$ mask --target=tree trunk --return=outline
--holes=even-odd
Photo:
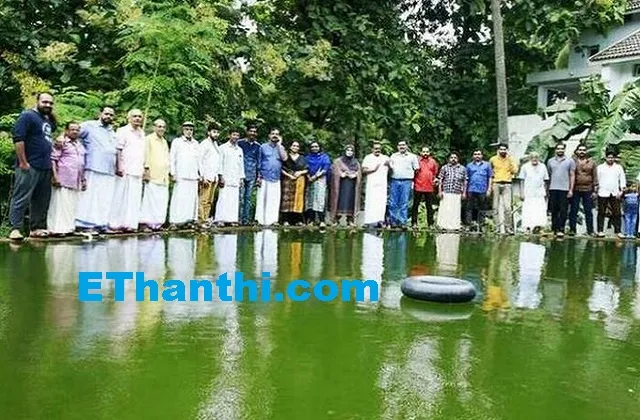
[[[508,143],[508,112],[507,89],[504,44],[504,39],[502,23],[501,7],[501,0],[491,0],[491,9],[493,25],[496,82],[497,94],[498,128],[498,139],[500,143]]]

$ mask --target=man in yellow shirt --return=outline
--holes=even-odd
[[[141,206],[141,213],[140,224],[145,225],[147,230],[158,230],[165,224],[169,199],[169,171],[170,167],[169,150],[168,144],[164,136],[166,125],[164,121],[159,119],[154,122],[154,132],[145,138],[146,146],[144,164],[144,187],[143,198]]]
[[[493,175],[492,181],[494,222],[496,226],[496,230],[499,234],[503,225],[507,234],[513,234],[513,219],[511,211],[512,205],[512,180],[518,170],[518,165],[508,154],[508,146],[500,143],[497,154],[490,159]]]

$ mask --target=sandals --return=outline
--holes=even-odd
[[[32,238],[45,238],[49,237],[49,233],[46,230],[38,229],[39,230],[31,231],[29,237]]]

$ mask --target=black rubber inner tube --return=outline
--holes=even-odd
[[[472,283],[464,280],[449,277],[427,276],[413,276],[402,281],[401,288],[402,293],[409,298],[426,301],[448,303],[459,303],[468,302],[474,299],[476,295],[476,289]]]

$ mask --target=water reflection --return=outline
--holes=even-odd
[[[36,249],[27,243],[15,252],[0,243],[0,360],[0,381],[18,385],[10,391],[9,418],[18,418],[17,413],[33,413],[35,405],[54,411],[70,407],[85,417],[93,415],[89,398],[60,403],[51,379],[69,376],[62,389],[102,389],[109,397],[100,410],[112,418],[136,418],[140,406],[129,414],[118,407],[137,406],[129,397],[137,389],[177,389],[177,379],[185,393],[171,402],[184,405],[188,418],[396,418],[465,417],[518,418],[529,410],[542,409],[531,401],[545,401],[546,406],[559,407],[562,395],[571,395],[577,403],[569,407],[574,418],[589,418],[597,404],[590,397],[617,401],[600,410],[603,418],[623,418],[639,402],[635,392],[640,364],[636,356],[640,343],[640,270],[637,244],[578,240],[558,241],[468,238],[450,234],[429,236],[394,232],[374,234],[276,232],[268,231],[254,233],[114,239],[76,244],[51,244]],[[105,303],[82,303],[77,300],[77,271],[139,271],[161,282],[167,279],[215,279],[220,273],[242,271],[251,279],[269,271],[279,292],[293,279],[371,279],[380,285],[380,301],[372,301],[369,293],[361,303],[278,303],[222,302],[214,292],[214,302],[135,302],[135,282],[127,282],[124,302],[113,303],[113,282],[104,281]],[[400,283],[406,276],[423,274],[454,276],[472,280],[480,290],[477,302],[465,307],[431,306],[401,299]],[[155,418],[168,417],[167,402],[159,401]],[[20,392],[34,385],[38,391],[19,399]],[[580,385],[570,386],[557,378],[563,375]],[[147,359],[159,357],[153,368],[145,366]],[[522,393],[504,395],[505,389],[523,389]],[[35,359],[47,365],[30,368]],[[29,384],[18,372],[29,372]],[[594,391],[593,384],[607,385]]]

